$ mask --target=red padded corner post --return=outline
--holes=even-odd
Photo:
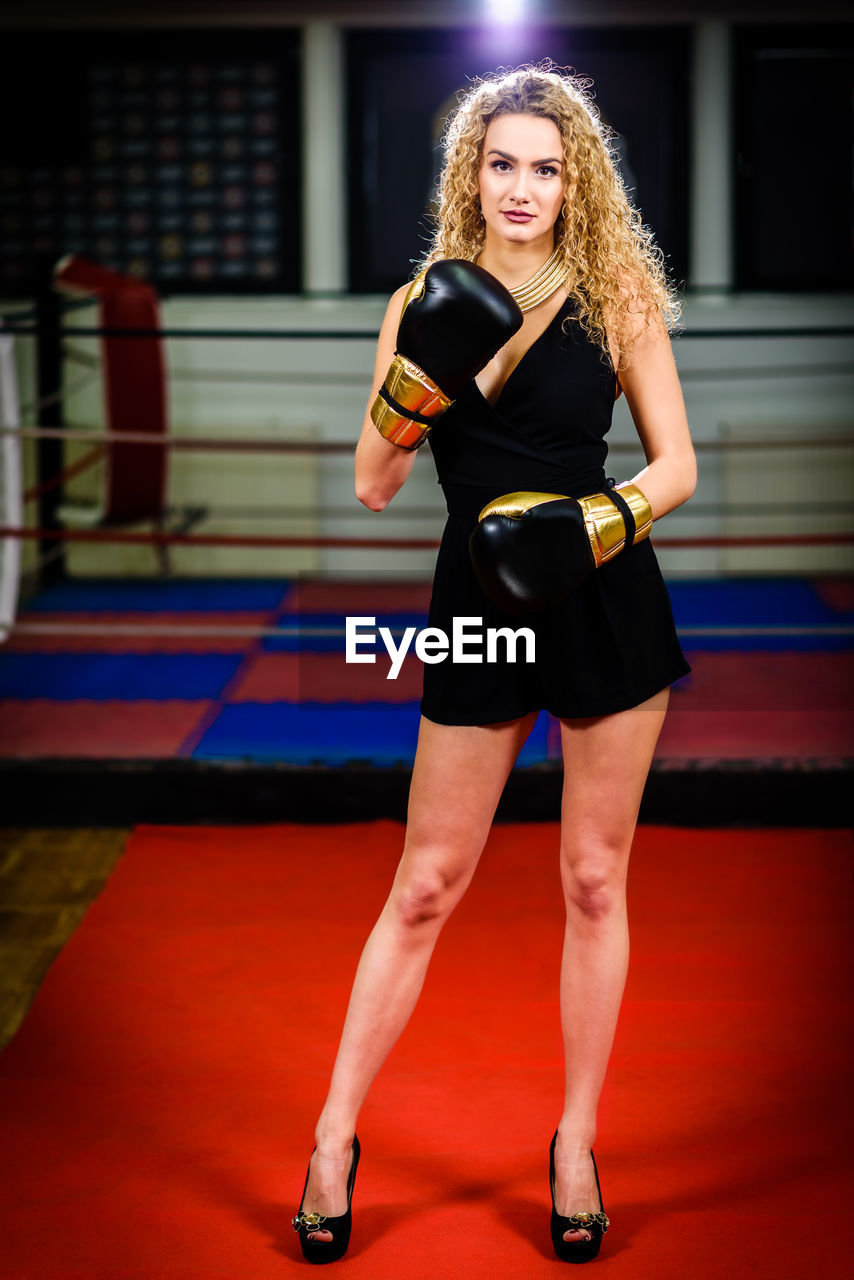
[[[162,339],[153,333],[149,336],[130,337],[108,334],[101,337],[107,431],[118,434],[126,432],[165,436],[167,429],[165,370]],[[54,285],[59,291],[92,296],[98,298],[100,327],[109,330],[160,330],[158,297],[152,286],[75,255],[62,259],[54,270]],[[165,506],[167,474],[167,448],[113,441],[108,444],[104,525],[122,525],[159,517]]]

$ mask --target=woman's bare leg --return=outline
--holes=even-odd
[[[565,1098],[556,1147],[556,1209],[562,1216],[599,1209],[590,1151],[595,1141],[597,1108],[615,1032],[627,971],[629,947],[625,894],[628,863],[642,792],[667,706],[668,689],[638,707],[606,717],[562,722],[562,735],[565,775],[562,807],[561,872],[567,915],[561,974],[561,1010],[566,1066]],[[569,1241],[590,1238],[588,1231],[568,1231],[563,1238]]]
[[[438,934],[472,878],[508,775],[536,716],[530,715],[522,720],[494,726],[442,726],[422,718],[411,784],[405,845],[388,900],[367,941],[359,963],[327,1098],[315,1130],[316,1144],[303,1208],[335,1217],[346,1211],[346,1184],[357,1115],[375,1075],[407,1023],[419,995]],[[329,1242],[331,1234],[320,1229],[307,1238]]]

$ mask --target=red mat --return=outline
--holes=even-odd
[[[87,758],[105,761],[120,759],[168,759],[178,755],[182,745],[216,703],[203,699],[187,701],[174,700],[102,701],[80,700],[66,702],[44,699],[0,699],[0,758]],[[46,793],[45,803],[49,808],[50,798]]]
[[[253,645],[253,637],[245,634],[228,634],[229,626],[250,630],[276,626],[276,617],[269,611],[246,611],[214,612],[210,611],[146,612],[97,610],[93,611],[33,612],[23,616],[24,623],[51,626],[57,630],[49,634],[14,633],[3,645],[2,653],[207,653],[243,653]],[[161,629],[170,626],[182,629],[196,627],[214,631],[209,635],[163,635]],[[74,627],[103,628],[101,633],[75,633]]]
[[[373,664],[346,664],[345,653],[262,653],[246,659],[236,677],[228,701],[352,703],[375,701],[394,703],[421,700],[424,667],[416,657],[405,657],[396,679],[389,679],[390,661],[382,646]]]
[[[402,829],[391,822],[339,828],[141,829],[81,927],[52,968],[29,1017],[0,1059],[2,1280],[253,1280],[309,1274],[290,1227],[356,959],[398,857]],[[844,832],[705,832],[644,828],[637,836],[630,879],[633,949],[630,980],[603,1102],[597,1152],[611,1228],[593,1274],[639,1280],[838,1279],[850,1270],[845,1206],[851,1198],[851,842]],[[562,917],[555,862],[556,826],[497,827],[471,889],[441,938],[421,1004],[377,1083],[359,1123],[363,1154],[356,1190],[354,1236],[340,1273],[356,1278],[546,1277],[561,1274],[548,1237],[547,1149],[560,1104],[561,1074],[556,998]]]

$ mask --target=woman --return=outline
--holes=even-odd
[[[561,975],[561,1013],[566,1065],[565,1099],[551,1151],[552,1237],[559,1258],[581,1262],[596,1256],[606,1226],[593,1154],[598,1104],[624,986],[628,953],[625,895],[627,866],[640,800],[673,681],[688,670],[676,639],[667,596],[649,543],[640,541],[600,568],[563,603],[524,618],[537,635],[536,663],[455,668],[449,661],[426,666],[422,718],[411,784],[405,847],[391,890],[360,962],[295,1226],[309,1261],[332,1261],[346,1250],[358,1148],[355,1122],[368,1088],[413,1011],[437,936],[471,879],[509,772],[540,708],[560,718],[564,764],[560,867],[567,920]],[[429,435],[450,512],[437,564],[430,622],[449,631],[452,616],[482,616],[485,625],[508,624],[477,583],[468,554],[469,536],[485,503],[511,490],[532,489],[578,497],[604,489],[604,441],[615,396],[625,393],[648,463],[633,480],[657,519],[691,496],[696,464],[665,323],[676,313],[659,258],[612,165],[603,129],[580,81],[530,66],[477,84],[463,100],[447,129],[436,238],[427,262],[473,260],[523,300],[522,326],[460,394]],[[415,454],[384,439],[368,413],[356,453],[356,495],[372,510],[381,510],[407,480]],[[392,361],[407,290],[393,294],[380,332],[372,402]],[[543,287],[519,289],[549,263]]]

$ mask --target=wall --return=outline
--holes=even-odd
[[[694,75],[693,283],[704,287],[689,294],[676,356],[700,460],[700,482],[693,502],[658,525],[659,539],[844,528],[841,506],[850,490],[851,448],[810,448],[811,438],[853,431],[852,337],[824,330],[854,328],[854,299],[848,295],[733,295],[726,179],[732,168],[726,60],[729,6],[602,5],[578,7],[577,21],[673,21],[703,11],[708,20],[697,29]],[[343,103],[317,91],[340,55],[341,22],[393,22],[389,9],[378,3],[356,11],[341,4],[314,7],[306,31],[306,57],[316,73],[305,88],[306,136],[321,164],[305,173],[306,294],[302,297],[174,299],[162,309],[168,327],[272,327],[365,332],[364,341],[169,341],[170,419],[175,434],[225,434],[355,442],[361,424],[384,299],[330,296],[345,278]],[[350,455],[306,456],[174,455],[169,500],[176,507],[203,504],[232,511],[201,530],[358,536],[437,538],[444,508],[426,449],[405,489],[382,515],[366,512],[353,499]],[[432,552],[330,550],[229,551],[179,551],[170,556],[174,573],[276,574],[298,571],[429,574]],[[678,574],[767,571],[850,572],[854,566],[850,547],[661,550],[666,571]],[[157,559],[149,549],[75,547],[68,557],[72,573],[157,571]],[[210,22],[298,22],[307,16],[299,5],[235,7],[205,6]],[[612,435],[614,475],[628,476],[643,464],[626,408],[619,403]],[[148,26],[174,19],[202,25],[208,19],[190,4],[124,11],[121,22]],[[93,425],[101,421],[98,387],[91,386],[68,399],[68,422]],[[712,446],[770,437],[791,438],[791,447],[720,451]],[[406,9],[405,21],[454,21],[446,5]],[[22,398],[32,399],[32,361],[29,341],[19,342]],[[742,17],[798,18],[798,6],[760,6]],[[71,494],[90,503],[97,498],[94,474],[73,484]],[[105,26],[111,18],[92,4],[73,19]],[[824,5],[810,19],[841,17],[839,6]],[[823,507],[819,517],[790,509],[807,503]],[[49,5],[38,6],[47,22],[60,23]],[[67,365],[68,381],[79,379],[80,367]],[[92,340],[78,339],[77,350],[94,350]],[[472,5],[456,9],[457,20],[466,20]],[[715,337],[722,330],[737,330],[739,336]],[[32,449],[27,449],[29,478],[33,474]]]

